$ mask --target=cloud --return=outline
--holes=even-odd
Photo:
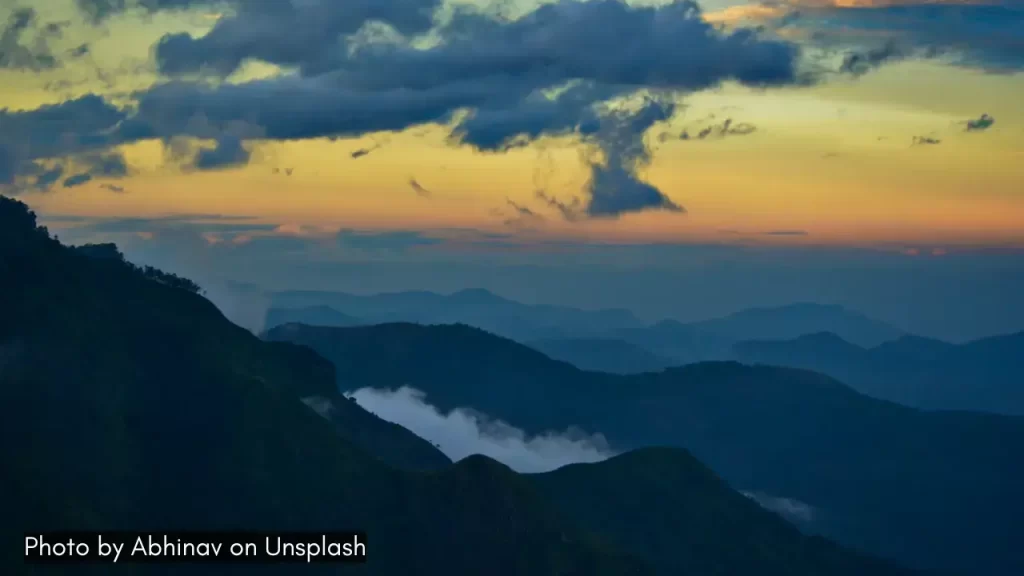
[[[123,187],[111,184],[103,184],[100,188],[116,193],[125,193],[126,189]]]
[[[122,156],[118,165],[118,155],[111,148],[121,143],[124,139],[113,133],[127,115],[98,96],[91,95],[57,104],[47,105],[28,111],[0,110],[0,184],[10,188],[9,192],[15,193],[28,189],[39,188],[39,181],[24,183],[20,186],[16,185],[19,178],[39,177],[41,160],[56,160],[62,163],[70,162],[83,165],[85,171],[104,176],[117,176],[128,172]],[[122,174],[118,174],[118,167],[123,167]]]
[[[934,137],[922,136],[915,136],[913,139],[912,144],[916,146],[926,146],[937,145],[941,144],[942,140]]]
[[[74,188],[85,184],[92,180],[92,175],[85,173],[80,173],[71,176],[64,180],[63,185],[64,188]]]
[[[203,148],[198,151],[191,166],[199,170],[217,170],[242,166],[246,165],[249,161],[252,152],[243,147],[242,140],[236,136],[224,135],[218,139],[214,148]]]
[[[441,0],[310,0],[299,2],[288,0],[240,0],[234,3],[235,13],[219,19],[211,31],[198,38],[185,34],[172,34],[163,37],[156,47],[156,57],[161,73],[172,75],[210,72],[225,76],[235,71],[247,60],[252,59],[279,65],[318,71],[330,66],[332,57],[343,57],[345,47],[338,39],[357,33],[368,21],[384,22],[403,35],[417,34],[429,30],[433,24],[433,15]]]
[[[774,230],[770,231],[762,232],[762,235],[769,236],[809,236],[809,232],[802,230]]]
[[[590,198],[586,208],[588,215],[600,217],[614,217],[624,213],[655,209],[685,214],[685,209],[652,185],[640,180],[637,172],[649,164],[651,157],[651,150],[644,140],[644,133],[657,122],[668,120],[676,110],[673,102],[656,99],[647,99],[638,111],[632,112],[618,111],[609,115],[607,124],[602,121],[602,128],[593,136],[593,140],[604,158],[590,163],[591,174],[586,188]]]
[[[512,216],[505,217],[503,222],[505,226],[522,229],[529,229],[543,223],[545,219],[543,216],[527,206],[518,203],[510,199],[506,199],[506,204],[513,212]],[[504,217],[505,213],[499,209],[496,214]]]
[[[215,214],[180,214],[145,218],[123,217],[112,217],[108,218],[48,216],[44,219],[49,222],[61,222],[73,224],[75,226],[61,231],[62,237],[78,238],[84,241],[100,238],[108,239],[112,235],[142,235],[151,239],[155,237],[181,239],[186,237],[193,238],[205,237],[231,241],[237,238],[272,234],[277,228],[277,224],[264,224],[253,222],[251,218],[244,216],[227,216]]]
[[[131,10],[139,10],[150,14],[162,11],[169,11],[184,10],[195,7],[207,7],[235,3],[218,0],[75,0],[75,5],[88,21],[98,24],[111,17],[119,15]]]
[[[789,0],[782,5],[791,8],[764,14],[773,19],[797,9],[801,15],[794,25],[812,37],[812,43],[833,48],[837,46],[852,50],[845,62],[846,71],[856,75],[863,74],[884,63],[912,57],[942,57],[957,65],[996,71],[1020,70],[1024,65],[1024,53],[1021,49],[1020,39],[1024,33],[1024,11],[1019,0],[990,0],[979,2],[908,0],[891,1]]]
[[[62,36],[63,25],[56,23],[45,24],[40,28],[36,26],[37,16],[35,10],[28,8],[18,8],[11,13],[0,32],[0,69],[8,69],[38,71],[55,68],[60,65],[49,45],[51,40]],[[28,33],[35,31],[35,39],[27,40]]]
[[[846,54],[840,67],[840,71],[855,76],[862,76],[884,64],[907,58],[910,54],[908,50],[893,40],[888,40],[881,46],[871,48],[861,51],[853,51]]]
[[[671,114],[675,97],[732,80],[757,88],[800,84],[797,46],[744,27],[727,31],[705,21],[696,3],[679,0],[656,6],[635,6],[617,0],[561,1],[543,4],[516,18],[500,17],[462,4],[446,19],[436,15],[440,0],[354,0],[342,3],[328,0],[236,0],[205,36],[168,35],[155,48],[162,72],[175,76],[202,73],[228,74],[250,59],[285,66],[292,71],[269,79],[217,84],[183,79],[165,82],[132,95],[134,105],[120,110],[94,96],[18,116],[18,134],[52,134],[59,125],[61,136],[18,148],[18,164],[144,140],[186,138],[219,142],[215,150],[201,152],[195,167],[234,166],[250,161],[243,144],[247,140],[297,140],[322,137],[352,137],[380,131],[398,131],[423,124],[456,122],[449,142],[495,153],[554,134],[576,137],[593,158],[583,214],[610,218],[626,212],[659,209],[681,212],[681,206],[637,176],[651,154],[641,145],[643,130]],[[81,0],[78,7],[97,21],[133,7],[149,11],[211,4],[185,0],[142,0],[135,2]],[[647,105],[627,114],[608,102],[655,91]],[[365,25],[371,21],[390,25],[396,34],[368,34]],[[58,112],[77,117],[70,123],[44,121]],[[430,31],[428,43],[417,36]],[[85,124],[77,115],[91,116]]]
[[[983,131],[987,130],[995,123],[995,119],[988,114],[982,114],[979,118],[966,121],[966,131],[970,132]]]
[[[337,234],[337,241],[343,247],[370,252],[404,252],[411,249],[443,243],[442,239],[429,237],[418,231],[372,232],[362,232],[349,229],[342,229]]]
[[[551,433],[530,437],[521,430],[471,410],[459,408],[444,414],[427,402],[426,397],[422,392],[406,387],[393,391],[364,388],[349,394],[364,408],[385,420],[401,425],[434,444],[454,462],[477,453],[488,456],[521,473],[547,472],[569,464],[599,462],[614,455],[600,435],[590,436],[571,430],[561,433]]]
[[[414,177],[409,180],[409,185],[418,196],[425,198],[430,198],[434,195],[432,192],[421,185]]]
[[[568,202],[563,201],[556,198],[541,189],[534,193],[537,198],[543,201],[549,206],[557,210],[564,220],[571,222],[581,219],[584,215],[583,207],[579,198],[574,197]]]
[[[741,493],[755,501],[764,508],[776,513],[791,521],[801,524],[806,524],[812,522],[818,514],[815,508],[805,503],[795,499],[772,496],[760,493],[750,492],[745,492]]]
[[[58,165],[53,168],[42,172],[36,177],[34,185],[37,190],[48,190],[53,185],[60,180],[64,173],[64,167],[59,165]]]
[[[731,118],[728,118],[719,125],[708,126],[701,129],[691,136],[690,130],[685,130],[680,134],[679,138],[684,141],[695,140],[719,139],[729,136],[743,136],[752,134],[757,131],[757,127],[750,123],[743,122],[739,123],[735,123]]]

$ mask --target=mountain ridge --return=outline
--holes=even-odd
[[[843,340],[835,334],[817,338],[803,337],[791,340],[744,341],[733,346],[736,358],[746,363],[778,365],[810,369],[832,376],[871,396],[929,410],[972,410],[1021,416],[1024,412],[1024,331],[957,344],[915,336],[907,336],[870,348],[861,347]]]
[[[343,389],[412,387],[426,393],[426,400],[442,412],[467,406],[535,435],[575,427],[589,434],[601,433],[615,451],[662,445],[686,448],[738,489],[797,499],[819,510],[816,531],[846,545],[923,568],[1005,576],[1024,571],[1008,535],[1024,530],[1024,498],[1012,486],[1024,481],[1024,464],[1012,448],[1024,443],[1024,419],[971,412],[930,413],[865,396],[836,379],[806,370],[725,362],[697,363],[634,376],[582,371],[515,342],[472,327],[390,324],[355,328],[295,327],[289,332],[268,331],[268,339],[284,339],[310,346],[335,363]]]
[[[318,530],[359,529],[370,534],[369,561],[361,566],[310,565],[310,573],[333,574],[345,568],[381,576],[404,574],[486,574],[490,576],[644,576],[666,573],[653,567],[658,560],[628,551],[591,519],[553,505],[561,493],[486,457],[474,456],[436,470],[405,471],[386,463],[387,443],[361,446],[303,400],[332,395],[338,370],[306,346],[262,341],[228,320],[188,282],[133,266],[119,258],[98,258],[52,240],[25,205],[0,197],[0,273],[16,281],[0,283],[0,346],[5,360],[0,373],[0,434],[19,441],[0,443],[2,525],[5,533],[58,530]],[[740,506],[775,527],[764,535],[748,533],[742,523],[723,533],[723,547],[736,557],[760,558],[765,536],[793,554],[793,561],[775,565],[791,576],[821,576],[804,538],[774,516],[754,508],[736,491],[724,490],[704,494],[703,503],[712,511]],[[292,568],[218,565],[183,568],[138,564],[131,569],[140,575],[290,573]],[[106,573],[107,568],[66,565],[38,569],[23,562],[9,539],[0,564],[12,574]],[[851,568],[872,561],[850,550],[822,547],[828,560]],[[677,478],[706,473],[692,458],[679,456]],[[635,527],[671,546],[675,536],[652,524]],[[879,576],[909,576],[915,572],[881,562]],[[717,566],[721,550],[708,550],[700,561]],[[674,481],[662,496],[650,494],[656,502],[685,487]],[[368,432],[367,421],[344,418],[344,423]],[[588,489],[585,481],[575,486],[578,498]],[[613,519],[627,521],[619,510]]]

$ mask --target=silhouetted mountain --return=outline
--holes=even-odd
[[[652,353],[643,348],[622,340],[595,338],[582,338],[578,339],[553,339],[528,342],[527,345],[554,359],[570,363],[581,369],[621,374],[632,374],[659,370],[673,365],[673,361]]]
[[[908,336],[868,349],[851,344],[832,334],[812,335],[786,341],[751,341],[738,343],[734,348],[736,357],[743,362],[806,368],[828,374],[869,395],[924,409],[971,410],[1024,416],[1024,332],[1012,335],[988,338],[960,345],[912,336]]]
[[[811,542],[773,515],[757,512],[752,502],[725,487],[689,457],[673,452],[635,456],[624,478],[618,464],[543,478],[519,475],[493,460],[476,455],[436,472],[402,471],[382,461],[399,459],[396,442],[423,456],[422,441],[392,425],[386,429],[352,402],[337,398],[332,367],[308,348],[287,343],[265,342],[226,320],[187,280],[131,265],[109,248],[77,250],[52,241],[24,205],[0,197],[0,302],[0,452],[0,508],[4,534],[53,530],[187,530],[246,529],[271,531],[360,529],[369,532],[369,562],[353,571],[369,574],[464,574],[554,576],[642,575],[675,573],[675,566],[689,574],[749,574],[748,570],[799,576],[819,576],[823,565],[855,569],[873,562],[845,550]],[[655,512],[671,514],[680,527],[720,517],[744,520],[708,528],[725,540],[686,561],[667,559],[663,551],[680,542],[650,513],[609,506],[609,523],[593,516],[613,482],[626,492],[644,490]],[[133,565],[133,574],[218,574],[293,573],[291,567]],[[66,566],[41,569],[23,564],[7,538],[2,573],[109,573],[107,566]],[[691,491],[702,507],[699,513],[678,506],[677,491]],[[656,540],[643,550],[627,537],[630,526]],[[573,517],[591,483],[595,489],[589,513]],[[880,576],[899,576],[910,572],[887,564],[877,564]],[[339,566],[310,565],[303,572],[337,573]],[[575,501],[559,505],[568,484],[576,484]],[[669,484],[651,486],[652,478],[668,478]],[[781,564],[764,547],[776,547]],[[748,533],[747,517],[757,529]]]
[[[469,289],[446,295],[424,292],[401,292],[366,296],[331,292],[292,291],[272,294],[272,305],[277,308],[290,307],[327,306],[344,314],[358,318],[369,324],[394,322],[439,323],[462,323],[474,326],[521,341],[548,338],[588,336],[608,333],[622,328],[642,326],[640,322],[627,310],[583,310],[565,307],[544,305],[532,306],[506,299],[482,289]],[[301,321],[313,325],[337,325],[321,318],[313,322]]]
[[[171,285],[116,258],[99,260],[50,240],[23,206],[0,197],[0,345],[7,353],[0,381],[0,455],[4,464],[0,507],[5,534],[60,529],[216,529],[311,530],[364,529],[370,534],[371,560],[362,571],[369,574],[650,574],[649,570],[576,529],[547,507],[528,480],[489,459],[473,458],[436,474],[402,473],[362,451],[299,400],[336,392],[330,367],[308,350],[263,341],[225,320],[212,304],[182,285]],[[215,566],[180,569],[175,573],[251,573],[253,568]],[[40,572],[23,564],[18,556],[4,554],[3,573]],[[136,567],[135,573],[167,574],[168,567]],[[77,574],[88,568],[72,566],[43,572]],[[314,572],[337,572],[337,566],[307,567]]]
[[[660,574],[809,574],[861,576],[887,573],[894,568],[888,563],[865,557],[851,557],[833,543],[819,537],[806,536],[794,527],[749,499],[732,497],[735,491],[683,449],[649,448],[634,451],[596,464],[576,464],[534,477],[544,492],[561,509],[604,537],[623,544],[630,551],[653,561]],[[745,554],[732,554],[729,549],[740,542]],[[593,505],[595,496],[602,506]]]
[[[732,360],[733,344],[741,340],[787,339],[811,333],[834,332],[853,342],[875,344],[899,338],[902,331],[839,306],[804,304],[746,310],[722,318],[687,324],[668,319],[645,327],[631,312],[623,310],[583,310],[558,306],[532,306],[506,299],[482,289],[467,289],[449,295],[412,291],[365,296],[331,292],[299,291],[280,292],[272,295],[272,307],[267,314],[266,329],[292,322],[317,326],[345,326],[408,322],[423,324],[464,324],[543,349],[553,357],[569,361],[581,368],[626,373],[636,373],[666,366],[713,360]]]
[[[863,396],[831,378],[808,371],[727,363],[706,363],[633,376],[585,372],[526,347],[471,327],[396,324],[361,328],[321,328],[291,325],[272,330],[267,337],[309,345],[336,363],[340,385],[345,388],[409,386],[426,392],[428,401],[443,411],[468,406],[534,434],[576,426],[590,433],[603,433],[614,449],[664,445],[686,447],[736,488],[801,503],[814,511],[812,529],[848,545],[919,566],[978,574],[1024,574],[1024,565],[1014,534],[1024,533],[1024,458],[1019,458],[1024,439],[1024,419],[976,413],[930,413]]]
[[[673,320],[664,320],[648,327],[625,329],[616,332],[614,336],[670,360],[674,366],[704,361],[729,359],[732,345],[734,341],[732,337],[708,331],[691,324],[686,324]]]
[[[300,308],[270,308],[267,312],[265,322],[266,329],[289,323],[298,323],[317,326],[332,326],[345,327],[366,324],[357,318],[337,311],[327,306],[311,306]]]
[[[831,332],[850,342],[865,346],[873,346],[902,336],[904,332],[892,326],[836,305],[825,305],[810,303],[800,303],[781,307],[748,309],[722,318],[693,323],[692,327],[737,341],[743,340],[788,339],[820,332]]]

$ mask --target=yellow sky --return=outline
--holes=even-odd
[[[891,65],[857,80],[833,82],[819,87],[761,92],[732,87],[687,97],[688,108],[667,127],[656,127],[648,135],[656,151],[644,177],[688,210],[688,214],[637,214],[614,221],[563,222],[533,197],[538,181],[550,193],[565,200],[580,194],[587,177],[572,142],[552,142],[503,154],[482,154],[446,144],[442,128],[337,142],[320,141],[258,144],[250,167],[218,173],[182,173],[163,165],[160,146],[149,142],[126,150],[137,173],[120,183],[128,192],[113,195],[96,181],[76,189],[26,195],[25,200],[40,212],[100,216],[133,216],[178,213],[246,214],[266,222],[355,228],[416,229],[458,227],[507,231],[507,199],[529,206],[545,217],[532,223],[540,235],[627,241],[730,241],[729,231],[755,235],[777,230],[803,230],[808,236],[764,236],[763,242],[845,244],[892,242],[933,244],[1024,243],[1024,107],[1020,106],[1024,75],[991,75],[944,65],[913,62]],[[153,77],[141,71],[153,42],[168,30],[197,29],[205,24],[201,17],[162,16],[150,20],[124,19],[114,23],[105,37],[94,39],[94,61],[103,69],[124,68],[111,89],[92,79],[92,66],[82,62],[72,70],[39,75],[0,71],[0,107],[26,109],[90,91],[119,92],[145,86]],[[656,141],[660,132],[698,129],[727,118],[756,125],[757,133],[711,141]],[[984,113],[992,114],[998,122],[986,133],[966,133],[959,123]],[[82,81],[71,88],[46,90],[45,84],[64,77]],[[939,146],[910,146],[915,135],[942,139]],[[416,194],[408,183],[412,178],[433,193],[429,199]],[[355,161],[349,153],[376,145],[381,147]],[[65,40],[69,46],[82,39],[71,32]],[[290,177],[273,170],[293,169]]]

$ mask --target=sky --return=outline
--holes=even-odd
[[[1024,309],[1017,295],[1024,268],[1024,1],[788,0],[771,3],[584,0],[0,0],[0,192],[26,201],[55,233],[70,242],[117,241],[130,257],[214,282],[244,282],[270,289],[311,288],[353,291],[486,287],[513,298],[589,307],[628,306],[647,318],[701,319],[748,306],[810,301],[846,304],[922,333],[956,340],[1024,329]]]

